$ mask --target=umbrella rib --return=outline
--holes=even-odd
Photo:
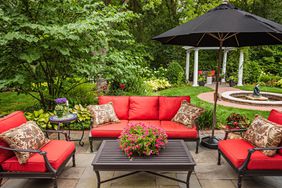
[[[236,42],[238,46],[240,46],[239,42],[237,38],[237,33],[235,33],[235,36],[234,34]]]
[[[282,43],[282,40],[272,34],[268,32],[266,33],[275,39]]]
[[[204,37],[206,33],[204,33],[201,37],[197,44],[198,47],[200,43]]]
[[[212,36],[214,38],[219,41],[221,39],[219,38],[215,35],[211,33],[208,33],[208,35]]]
[[[176,36],[174,36],[170,38],[164,43],[167,43],[174,39]]]
[[[232,37],[237,35],[239,33],[233,33],[232,35],[228,36],[227,35],[222,39],[225,40],[226,40]],[[228,34],[229,34],[229,33],[228,32]]]

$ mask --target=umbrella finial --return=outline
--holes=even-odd
[[[228,4],[229,2],[229,0],[223,0],[223,3],[221,4]]]

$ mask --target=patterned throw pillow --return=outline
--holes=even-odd
[[[243,138],[254,145],[258,147],[264,147],[262,148],[269,147],[277,147],[281,143],[282,137],[282,127],[273,122],[270,121],[260,116],[256,116],[252,123],[248,129],[243,135]],[[263,153],[268,156],[272,156],[276,154],[276,150],[264,150]]]
[[[45,136],[41,129],[40,129],[36,123],[32,121],[29,121],[17,127],[9,130],[0,134],[0,139],[4,141],[8,144],[10,148],[15,149],[31,149],[35,150],[39,149],[44,145],[48,143],[49,141]],[[32,154],[33,153],[25,152],[15,152],[15,154],[17,158],[19,163],[22,164],[26,163]]]
[[[105,123],[116,122],[120,122],[114,110],[112,102],[109,102],[109,103],[101,105],[90,105],[87,107],[91,114],[93,119],[93,127],[99,127],[97,126]]]
[[[185,100],[183,100],[179,109],[175,116],[173,117],[172,121],[180,123],[185,125],[190,128],[192,128],[193,124],[195,119],[200,116],[203,111],[204,113],[204,109],[201,108],[193,105],[188,102]]]

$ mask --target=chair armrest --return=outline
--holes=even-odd
[[[245,160],[243,164],[239,169],[239,171],[243,171],[246,170],[251,158],[252,154],[256,151],[271,150],[277,150],[282,149],[282,146],[278,146],[280,147],[272,147],[262,148],[256,147],[248,150],[248,154],[246,159]]]
[[[70,140],[68,133],[66,131],[58,130],[43,130],[41,131],[45,132],[47,138],[49,138],[48,132],[49,133],[54,133],[63,134],[65,136],[65,140],[68,141]]]
[[[22,152],[37,153],[43,156],[45,163],[45,165],[50,172],[56,173],[56,171],[51,165],[47,157],[47,152],[41,150],[27,149],[14,149],[7,147],[0,146],[0,149],[11,151],[16,152]]]
[[[230,130],[225,130],[225,135],[224,140],[226,140],[228,136],[229,133],[233,133],[237,132],[238,133],[242,133],[246,131],[248,129],[228,129]]]

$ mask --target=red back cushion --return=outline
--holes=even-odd
[[[27,121],[25,117],[23,112],[19,111],[17,111],[10,114],[9,115],[2,118],[0,118],[0,134],[11,129],[19,126]],[[0,163],[1,163],[14,155],[15,154],[11,151],[7,151],[7,150],[0,149]],[[7,147],[9,147],[7,143],[0,140],[0,146]]]
[[[98,101],[99,99],[99,104],[105,104],[111,102],[113,103],[113,106],[116,114],[119,119],[126,120],[128,119],[129,101],[129,96],[99,96]]]
[[[180,96],[178,97],[159,97],[159,119],[162,120],[170,120],[174,117],[181,105],[181,103],[183,100],[187,100],[190,104],[190,97],[188,96]]]
[[[274,109],[272,109],[269,115],[268,120],[276,123],[282,126],[282,112],[280,112]],[[282,149],[280,149],[279,152],[282,156]],[[279,145],[282,146],[282,143]]]
[[[129,120],[158,120],[159,118],[159,102],[158,97],[147,97],[133,96],[131,97],[130,97],[129,116]]]

